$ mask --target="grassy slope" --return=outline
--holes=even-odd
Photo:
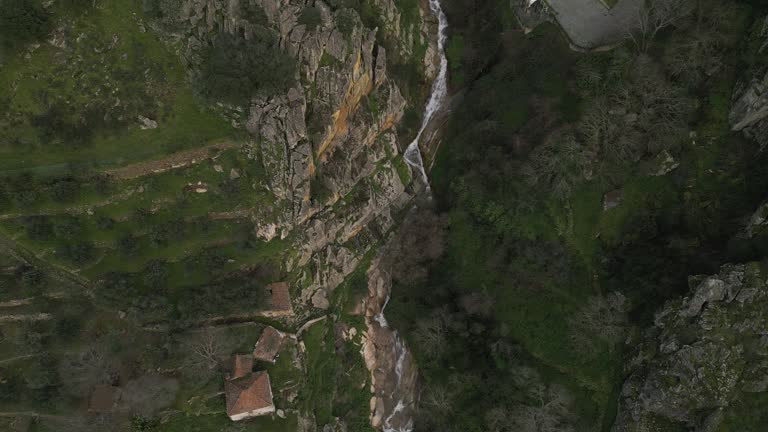
[[[24,49],[0,68],[0,101],[8,103],[9,110],[0,114],[0,176],[35,192],[32,200],[0,199],[2,235],[51,263],[55,263],[95,282],[117,271],[126,272],[129,290],[114,295],[112,283],[81,296],[81,287],[70,288],[44,268],[42,281],[30,287],[19,281],[16,261],[8,258],[7,274],[0,274],[4,300],[37,296],[31,305],[3,310],[3,314],[48,312],[54,315],[53,320],[36,324],[3,325],[3,333],[14,337],[0,341],[2,359],[29,353],[46,359],[50,382],[35,390],[27,387],[30,374],[39,373],[31,361],[8,363],[0,389],[0,406],[5,410],[34,410],[47,413],[76,413],[87,405],[84,400],[64,395],[56,373],[66,357],[111,334],[121,334],[110,355],[127,364],[120,369],[121,377],[146,372],[144,368],[176,369],[189,359],[179,356],[185,348],[174,344],[195,333],[145,332],[139,327],[144,320],[173,322],[179,309],[192,311],[194,320],[237,311],[252,300],[258,303],[264,283],[280,279],[279,269],[288,240],[266,243],[252,238],[253,227],[247,215],[225,220],[209,219],[209,214],[255,209],[268,216],[273,201],[261,186],[265,176],[259,164],[236,148],[193,166],[131,180],[100,180],[100,170],[157,158],[184,149],[241,137],[229,122],[206,107],[207,102],[196,97],[176,53],[152,31],[142,31],[142,1],[99,0],[95,9],[87,2],[73,9],[61,2],[54,2],[54,20],[66,28],[66,48],[58,48],[44,42],[26,59]],[[298,417],[291,413],[286,420],[265,418],[238,425],[224,416],[224,398],[209,399],[203,406],[189,406],[187,400],[221,389],[221,373],[212,380],[175,374],[181,378],[178,413],[153,431],[231,430],[296,431]],[[145,286],[146,265],[154,259],[164,263],[165,279],[161,289]],[[92,251],[84,261],[75,261],[61,252],[74,243],[89,245]],[[276,383],[299,379],[300,373],[282,363],[275,364]],[[248,351],[259,335],[248,331],[237,331],[243,342],[223,354]],[[76,188],[62,198],[53,191],[60,179],[74,179]],[[138,127],[138,114],[157,119],[159,128],[144,131]],[[239,291],[246,303],[227,301],[228,308],[210,301]],[[134,237],[136,246],[131,252],[120,247],[121,238]],[[30,235],[31,216],[44,227],[38,236]],[[44,299],[41,294],[64,291],[67,296],[59,300]],[[196,193],[187,186],[203,182],[209,192]],[[117,320],[118,311],[137,311],[133,318]],[[142,310],[161,295],[161,309]],[[72,127],[76,132],[62,137],[57,132]],[[43,422],[35,422],[33,430],[48,430]],[[69,223],[73,231],[66,235],[61,228]],[[32,344],[24,338],[41,337]],[[99,118],[111,112],[114,118]],[[234,168],[238,178],[229,177]]]
[[[177,56],[152,31],[140,32],[141,6],[139,1],[99,0],[97,8],[83,7],[70,11],[66,5],[59,5],[55,11],[57,23],[67,27],[66,47],[61,49],[43,42],[28,60],[21,53],[13,58],[0,70],[0,100],[9,101],[11,123],[0,123],[3,139],[0,145],[0,174],[30,169],[43,173],[54,172],[72,165],[106,167],[146,159],[186,148],[202,145],[214,140],[232,136],[233,130],[227,122],[214,114],[203,111],[186,80],[183,68]],[[74,148],[71,142],[46,142],[34,121],[52,106],[65,107],[59,115],[66,122],[76,122],[77,117],[87,116],[86,125],[77,135],[91,134],[90,140]],[[159,127],[152,130],[139,130],[137,114],[158,119]],[[113,119],[102,122],[98,117],[112,111],[131,118]]]

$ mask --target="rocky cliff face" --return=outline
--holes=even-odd
[[[723,266],[718,275],[691,277],[692,292],[684,298],[670,302],[657,314],[654,327],[647,332],[632,361],[627,364],[629,379],[625,382],[620,398],[620,406],[613,432],[634,432],[664,430],[674,427],[685,427],[689,430],[715,432],[725,417],[732,415],[735,408],[759,393],[768,390],[768,283],[765,270],[756,264]]]
[[[414,360],[398,333],[390,328],[384,316],[384,310],[391,294],[392,279],[385,259],[376,259],[372,264],[368,274],[368,295],[363,304],[363,311],[367,329],[363,341],[363,353],[366,365],[371,374],[372,381],[371,416],[371,424],[376,428],[383,428],[384,432],[395,431],[410,431],[413,426],[413,415],[416,408],[417,382],[418,375]]]
[[[768,73],[764,70],[748,80],[742,81],[735,90],[729,120],[733,131],[742,131],[747,136],[758,142],[763,150],[768,143]],[[763,23],[761,32],[756,36],[762,44],[756,54],[760,56],[768,47],[768,16]]]
[[[330,6],[322,1],[306,2],[302,0],[182,0],[178,15],[173,17],[174,38],[178,41],[194,80],[200,63],[200,54],[219,32],[242,35],[247,39],[267,28],[277,37],[280,47],[297,61],[295,84],[284,94],[252,96],[249,107],[228,107],[234,123],[242,124],[252,137],[249,154],[266,168],[266,186],[275,195],[274,205],[253,210],[259,237],[269,240],[290,237],[300,253],[286,264],[288,271],[298,275],[302,290],[300,300],[317,308],[328,308],[328,294],[356,267],[361,257],[381,235],[392,227],[391,209],[400,207],[411,197],[406,190],[412,175],[400,156],[396,130],[407,106],[417,106],[422,102],[405,98],[397,82],[389,76],[387,57],[416,58],[427,82],[436,75],[436,23],[425,6],[420,12],[419,20],[407,23],[394,0],[373,0],[366,3],[377,13],[375,18],[369,18],[367,27],[357,10]],[[370,28],[370,19],[375,19],[381,28]],[[254,9],[262,22],[253,22]],[[396,52],[387,52],[383,43]]]
[[[764,149],[768,142],[768,72],[761,79],[756,78],[747,83],[743,83],[737,91],[735,95],[734,102],[730,115],[731,126],[734,131],[743,131],[745,135],[756,140]]]

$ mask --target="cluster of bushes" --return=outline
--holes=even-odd
[[[210,251],[204,251],[199,254],[188,258],[181,265],[158,259],[148,261],[138,273],[112,272],[103,275],[98,285],[97,294],[99,301],[108,306],[130,311],[143,320],[150,321],[159,321],[182,322],[243,311],[252,311],[266,306],[267,294],[264,287],[274,279],[275,275],[271,268],[264,266],[256,266],[247,272],[222,273],[227,257]],[[202,270],[212,276],[212,282],[191,282],[183,286],[171,286],[169,278],[180,271],[196,274]]]
[[[52,30],[53,20],[49,13],[42,5],[41,0],[1,0],[0,5],[0,47],[8,51],[18,49],[24,44],[44,38]]]
[[[23,173],[16,175],[3,177],[0,183],[0,209],[9,209],[14,207],[23,208],[29,208],[42,205],[49,201],[66,204],[75,202],[83,189],[93,190],[100,195],[106,196],[113,192],[113,183],[110,177],[99,173],[57,176],[36,177],[29,173]]]

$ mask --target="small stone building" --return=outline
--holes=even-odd
[[[266,288],[269,294],[269,306],[264,313],[265,316],[272,317],[290,316],[294,314],[289,291],[289,285],[285,282],[279,282],[268,285]]]
[[[253,354],[253,359],[274,363],[278,353],[282,346],[284,341],[285,335],[281,332],[270,326],[268,326],[262,333],[255,347]]]

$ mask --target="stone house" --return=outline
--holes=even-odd
[[[270,326],[268,326],[262,333],[254,349],[253,356],[254,359],[272,363],[274,362],[286,336],[281,332]]]
[[[269,306],[263,315],[269,317],[279,317],[290,316],[294,314],[290,297],[289,286],[286,282],[279,282],[268,285],[266,288],[269,294]]]

